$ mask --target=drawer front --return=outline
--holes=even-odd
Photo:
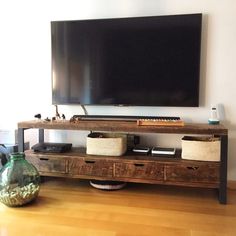
[[[66,173],[66,161],[62,159],[58,159],[47,157],[35,157],[31,156],[33,157],[28,157],[27,160],[35,166],[39,172],[56,173]]]
[[[177,165],[167,165],[166,168],[166,180],[168,181],[183,182],[200,182],[211,183],[215,182],[215,183],[219,182],[219,166],[217,163],[216,165],[212,164],[179,164]]]
[[[136,162],[138,163],[115,163],[115,169],[114,174],[115,172],[115,177],[124,178],[133,178],[140,179],[159,180],[163,180],[164,178],[164,165],[155,163],[140,163]]]
[[[112,177],[113,175],[113,163],[112,161],[102,160],[97,160],[91,159],[87,160],[82,158],[80,159],[71,159],[69,162],[69,174],[74,175],[72,176],[80,175],[91,176],[108,177]]]

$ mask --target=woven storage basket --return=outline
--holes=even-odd
[[[86,153],[92,155],[96,155],[115,156],[120,156],[124,154],[126,152],[127,148],[127,135],[123,134],[111,133],[92,133],[88,135],[87,140],[87,146]]]
[[[190,160],[211,161],[220,161],[220,140],[219,138],[205,137],[194,137],[186,136],[182,138],[182,158],[185,159]]]

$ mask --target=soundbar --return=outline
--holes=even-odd
[[[162,120],[180,120],[180,117],[166,116],[129,116],[111,115],[75,115],[70,119],[73,120],[102,120],[119,121],[136,121],[142,119]]]

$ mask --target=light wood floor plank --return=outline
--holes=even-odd
[[[0,236],[13,236],[20,235],[19,232],[24,232],[23,236],[37,236],[66,235],[119,236],[157,235],[178,236],[231,236],[236,235],[236,191],[232,190],[228,190],[228,205],[222,205],[218,203],[217,194],[215,190],[141,184],[128,184],[124,189],[116,191],[103,191],[95,189],[90,186],[88,181],[80,181],[73,179],[54,179],[52,178],[41,185],[40,195],[35,202],[26,206],[18,208],[9,208],[0,203]]]

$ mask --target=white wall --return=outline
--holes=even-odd
[[[16,0],[2,0],[0,4],[0,102],[1,106],[0,129],[4,130],[17,128],[17,121],[30,120],[37,113],[41,113],[44,117],[54,115],[54,109],[51,104],[51,100],[50,21],[55,20],[120,17],[192,13],[200,12],[204,13],[202,44],[200,107],[196,108],[124,107],[87,107],[90,114],[159,115],[181,116],[185,121],[202,122],[207,122],[211,105],[218,105],[222,122],[229,130],[229,165],[228,178],[236,180],[236,148],[236,105],[234,97],[236,89],[236,71],[235,67],[236,43],[236,0],[230,0],[150,0],[52,0],[48,1]],[[67,140],[77,141],[78,145],[84,142],[79,140],[83,140],[86,133],[70,132],[58,132],[48,135],[54,140],[63,138]],[[69,119],[72,114],[83,114],[80,106],[60,106],[59,111],[65,113]],[[150,134],[143,142],[153,144],[165,144],[165,139],[161,136],[157,138]],[[173,140],[177,137],[172,137],[172,142]]]

